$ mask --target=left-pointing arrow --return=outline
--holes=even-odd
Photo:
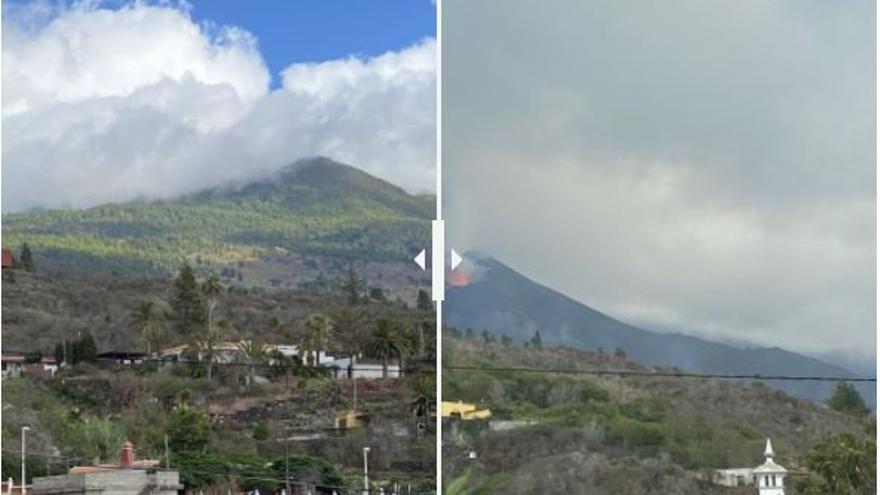
[[[425,249],[424,249],[419,252],[419,254],[415,256],[414,260],[417,265],[423,270],[427,269],[426,268],[425,266],[426,254]]]

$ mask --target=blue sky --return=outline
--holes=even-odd
[[[272,75],[272,87],[278,87],[280,71],[295,62],[311,62],[342,58],[352,55],[364,58],[404,48],[426,38],[436,36],[436,6],[429,0],[289,0],[185,0],[192,7],[191,14],[196,22],[212,22],[222,25],[232,25],[245,29],[257,37],[260,51]],[[31,0],[3,0],[4,10],[18,6],[33,5]],[[105,0],[99,4],[109,7],[131,4],[129,0]],[[63,0],[57,1],[49,0],[48,5],[70,5],[71,1]]]
[[[305,0],[289,1],[259,0],[248,2],[237,0],[191,0],[193,17],[198,21],[210,20],[222,24],[234,25],[246,29],[258,37],[260,50],[272,74],[273,86],[278,85],[278,73],[293,62],[308,62],[339,58],[351,55],[366,57],[409,46],[422,39],[435,36],[435,7],[429,0],[388,0],[370,1],[344,0]]]

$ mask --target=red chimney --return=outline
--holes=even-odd
[[[133,448],[133,444],[127,440],[123,445],[120,455],[120,467],[130,467],[133,465],[135,458]]]

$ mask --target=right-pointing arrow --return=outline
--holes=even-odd
[[[457,266],[461,263],[462,259],[462,257],[453,249],[451,249],[451,270],[455,270]]]
[[[414,260],[417,265],[423,270],[427,269],[426,268],[425,264],[426,260],[426,253],[425,249],[424,249],[419,252],[419,254],[415,256]]]

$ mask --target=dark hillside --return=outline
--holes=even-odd
[[[471,253],[467,257],[477,265],[471,269],[480,274],[469,285],[449,287],[444,305],[446,322],[451,326],[463,329],[470,328],[504,334],[521,343],[531,338],[536,330],[540,330],[544,342],[593,350],[603,349],[608,353],[619,347],[632,358],[640,362],[681,368],[705,373],[726,374],[855,377],[855,373],[841,367],[779,348],[757,348],[745,349],[679,334],[663,334],[649,331],[624,323],[531,280],[493,258]],[[794,395],[823,402],[831,393],[835,383],[800,382],[788,383],[769,382],[768,384]],[[876,401],[873,384],[859,384],[859,390],[871,405]]]
[[[144,343],[137,331],[130,327],[130,313],[141,300],[153,300],[162,308],[170,309],[167,302],[171,300],[173,280],[161,278],[139,279],[120,277],[79,276],[60,279],[15,270],[14,282],[4,279],[2,305],[2,334],[4,350],[27,351],[39,350],[50,354],[61,338],[74,339],[80,332],[93,332],[100,351],[144,351]],[[301,322],[311,314],[326,311],[343,302],[339,296],[317,294],[299,290],[272,290],[255,288],[227,291],[220,297],[216,312],[216,321],[223,324],[225,337],[246,339],[257,337],[268,342],[297,343],[302,334]],[[373,303],[366,306],[371,314],[410,318],[414,312],[405,308],[403,303]],[[168,343],[174,343],[176,337],[169,335]],[[415,307],[415,299],[408,302],[410,308]]]
[[[483,486],[490,492],[520,494],[542,493],[639,494],[726,494],[749,493],[721,487],[707,481],[713,469],[755,467],[761,463],[765,437],[772,438],[778,461],[794,472],[803,466],[803,457],[815,443],[842,432],[864,435],[866,419],[842,414],[764,386],[709,379],[504,371],[482,371],[478,368],[512,368],[586,370],[672,371],[642,364],[627,358],[562,347],[524,348],[521,344],[488,342],[483,337],[457,338],[447,334],[444,338],[443,400],[472,402],[493,412],[489,422],[445,423],[443,440],[450,462],[444,463],[444,473],[452,488],[457,481],[462,490],[447,493],[484,493],[463,488]],[[467,451],[477,452],[477,462],[467,460]],[[479,369],[456,370],[460,366]]]

